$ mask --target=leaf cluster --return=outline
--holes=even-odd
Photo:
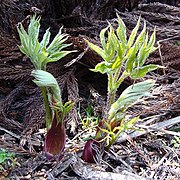
[[[43,36],[42,40],[40,42],[38,38],[40,30],[40,20],[41,18],[34,15],[31,19],[28,27],[28,31],[26,32],[22,24],[23,23],[19,23],[17,28],[21,42],[21,46],[19,46],[19,48],[23,54],[24,53],[27,57],[29,57],[35,68],[41,70],[39,69],[45,70],[46,68],[47,63],[51,62],[55,62],[61,59],[70,53],[75,51],[71,51],[63,50],[63,49],[71,45],[72,44],[64,44],[64,42],[68,39],[68,35],[61,32],[63,27],[61,27],[58,33],[50,43],[50,38],[51,34],[48,28]]]
[[[107,108],[107,112],[106,119],[103,120],[104,124],[102,127],[99,127],[96,139],[99,139],[105,132],[105,137],[103,138],[107,140],[107,146],[111,145],[117,138],[121,132],[132,128],[132,125],[137,121],[138,117],[136,117],[130,120],[126,120],[126,115],[127,109],[135,104],[138,100],[144,96],[149,96],[148,91],[154,86],[155,82],[154,80],[148,80],[134,84],[125,89],[121,95],[116,100],[116,93],[121,84],[125,78],[130,77],[133,79],[138,79],[142,78],[149,72],[154,70],[158,68],[164,68],[158,65],[152,64],[145,65],[146,60],[152,52],[156,50],[159,47],[155,47],[155,28],[150,38],[146,29],[146,22],[144,22],[144,26],[141,32],[138,35],[138,31],[140,24],[140,16],[137,23],[131,34],[128,39],[126,32],[126,27],[124,23],[121,18],[117,15],[116,23],[117,21],[118,26],[115,30],[112,25],[109,23],[107,27],[100,31],[100,35],[101,47],[98,46],[86,40],[90,48],[102,57],[103,61],[97,64],[92,71],[99,72],[103,74],[107,74],[108,78],[108,83]],[[99,133],[99,128],[103,132],[103,133]]]
[[[144,27],[140,34],[137,35],[140,24],[140,17],[139,19],[128,40],[127,41],[126,27],[124,23],[121,18],[117,14],[117,20],[118,26],[116,30],[114,30],[113,26],[109,23],[108,27],[100,31],[100,39],[102,47],[95,45],[87,40],[86,41],[92,50],[93,50],[97,53],[103,58],[103,62],[97,64],[93,71],[102,73],[111,74],[115,74],[119,71],[122,66],[124,66],[127,75],[134,79],[142,78],[149,72],[161,67],[161,66],[153,64],[144,65],[145,61],[151,53],[158,48],[154,46],[155,44],[155,28],[153,34],[149,37],[148,32],[146,32],[146,22],[144,22]],[[107,33],[107,38],[105,37]]]

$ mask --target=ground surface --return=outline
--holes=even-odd
[[[180,9],[178,6],[178,1],[171,1],[171,5],[157,3],[145,4],[141,4],[141,1],[132,1],[131,4],[126,1],[121,1],[121,5],[116,1],[92,1],[88,3],[83,1],[60,1],[41,0],[29,1],[13,0],[15,1],[2,0],[0,6],[1,10],[0,15],[0,115],[0,147],[15,154],[15,158],[10,154],[4,153],[11,159],[2,162],[1,178],[20,179],[114,179],[127,177],[131,178],[138,179],[138,174],[141,178],[160,179],[180,179],[180,141],[179,137],[180,125],[180,21]],[[147,131],[135,132],[128,132],[129,136],[121,136],[105,157],[99,157],[100,161],[96,164],[89,165],[83,162],[80,158],[85,141],[83,139],[94,131],[88,128],[94,125],[97,115],[101,113],[104,100],[106,96],[106,77],[88,70],[101,61],[100,57],[87,48],[84,37],[95,43],[99,44],[99,39],[98,35],[101,29],[107,26],[107,18],[111,23],[115,17],[115,9],[127,25],[129,34],[135,25],[140,14],[142,18],[146,20],[149,33],[151,34],[155,25],[157,29],[157,40],[160,40],[161,47],[159,51],[154,52],[147,61],[147,63],[154,63],[166,66],[165,71],[159,70],[147,75],[146,78],[152,78],[156,80],[156,85],[152,92],[153,97],[145,99],[129,110],[130,115],[140,115],[141,120],[138,122],[137,127],[141,126]],[[68,42],[73,42],[72,49],[77,49],[78,52],[58,62],[48,66],[48,70],[55,75],[61,87],[64,97],[76,102],[75,106],[66,123],[67,135],[68,135],[64,158],[59,162],[55,159],[48,161],[42,152],[45,125],[44,118],[45,113],[39,89],[33,83],[30,74],[33,68],[28,59],[19,52],[17,44],[20,44],[16,28],[17,22],[23,22],[26,27],[29,21],[28,16],[35,12],[42,16],[42,32],[50,26],[52,35],[56,34],[61,26],[64,25],[64,31],[70,35]],[[88,127],[83,129],[82,119],[86,118],[87,107],[92,107],[94,111],[91,115],[93,120],[89,121]],[[124,83],[120,91],[133,83],[129,78]],[[169,1],[163,1],[165,4]],[[143,21],[140,26],[143,27]]]

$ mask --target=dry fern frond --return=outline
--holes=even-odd
[[[68,96],[68,100],[74,102],[74,105],[71,111],[68,115],[67,122],[67,126],[71,127],[70,128],[70,130],[74,135],[78,124],[78,117],[77,108],[77,104],[79,100],[79,90],[77,80],[74,75],[75,74],[71,74],[68,80],[67,81],[67,88]]]
[[[160,47],[162,56],[162,60],[164,64],[165,67],[170,67],[175,69],[176,70],[180,71],[180,46],[178,46],[165,42],[163,42]],[[157,64],[156,63],[160,64],[161,60],[160,62],[159,52],[157,51],[155,51],[148,60],[147,62],[149,63],[149,62],[153,63]]]
[[[179,15],[180,9],[180,8],[173,6],[165,4],[159,3],[160,2],[156,2],[152,3],[144,4],[139,4],[138,9],[138,10],[148,12],[160,13],[164,13],[174,15]]]

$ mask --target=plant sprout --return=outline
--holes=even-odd
[[[61,95],[61,91],[57,82],[53,75],[47,72],[46,73],[46,69],[47,63],[51,62],[55,62],[61,59],[67,55],[71,53],[77,51],[68,51],[62,50],[72,44],[63,44],[68,38],[67,34],[62,33],[62,27],[59,32],[50,43],[50,33],[49,29],[47,29],[41,41],[39,42],[40,18],[41,17],[32,16],[30,22],[27,33],[25,30],[21,22],[18,26],[18,31],[20,38],[21,42],[21,46],[19,48],[31,61],[35,68],[31,73],[34,78],[34,83],[41,88],[42,93],[46,112],[46,123],[47,133],[44,146],[44,150],[48,158],[50,158],[58,154],[60,158],[64,149],[66,140],[66,135],[64,123],[64,120],[72,108],[73,103],[69,101],[63,104]]]
[[[131,119],[126,118],[127,109],[135,104],[138,100],[144,96],[148,96],[150,95],[148,91],[154,86],[155,82],[154,80],[148,80],[140,82],[130,86],[122,92],[122,94],[116,99],[118,89],[127,76],[133,79],[138,79],[142,78],[149,72],[154,70],[158,68],[164,68],[158,65],[152,64],[145,65],[145,61],[151,53],[158,48],[154,46],[155,42],[155,28],[153,34],[149,37],[148,32],[146,32],[146,23],[145,21],[143,29],[139,35],[137,35],[138,30],[140,25],[140,17],[128,40],[126,33],[126,27],[124,23],[121,18],[117,15],[117,20],[118,26],[115,30],[110,23],[105,29],[101,30],[100,35],[100,39],[102,47],[95,45],[87,40],[86,41],[91,49],[93,50],[102,57],[103,61],[97,64],[93,70],[91,71],[98,72],[103,74],[107,74],[108,80],[108,90],[106,106],[105,113],[102,120],[100,122],[94,140],[90,140],[86,143],[83,154],[83,159],[88,162],[95,162],[95,158],[96,152],[92,150],[92,144],[98,141],[101,142],[105,142],[105,147],[108,151],[110,147],[116,140],[122,132],[128,130],[133,129],[133,124],[138,120],[138,116]]]

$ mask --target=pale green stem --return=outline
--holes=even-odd
[[[108,98],[107,103],[108,107],[112,105],[114,103],[115,95],[115,90],[113,88],[114,80],[113,79],[113,75],[109,74],[108,77]]]
[[[43,100],[45,108],[46,114],[46,126],[47,130],[50,129],[52,122],[52,113],[49,105],[49,101],[48,100],[46,87],[40,87],[40,88],[42,92]]]
[[[109,106],[110,106],[114,103],[115,99],[116,92],[119,87],[124,80],[128,75],[129,74],[125,71],[124,71],[120,78],[117,80],[118,76],[119,76],[120,72],[115,73],[117,74],[111,75],[112,74],[108,75],[108,101],[107,101]]]

